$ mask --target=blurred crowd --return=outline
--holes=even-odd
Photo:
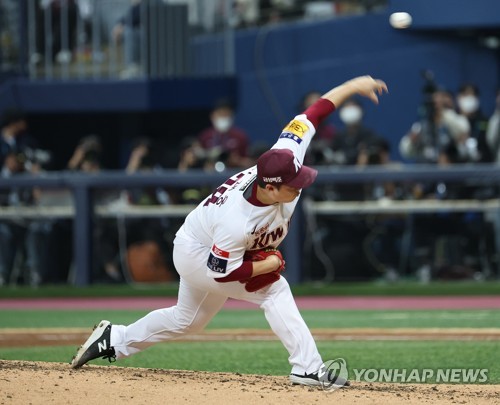
[[[349,269],[349,254],[338,250],[343,243],[363,247],[368,266],[379,276],[391,280],[417,273],[421,279],[473,277],[478,274],[489,275],[496,264],[494,221],[481,211],[398,215],[368,215],[363,218],[347,216],[326,218],[319,229],[323,245],[332,246],[331,255],[339,259],[344,255]],[[408,124],[408,132],[401,135],[397,146],[404,161],[439,165],[487,163],[500,162],[500,92],[496,98],[496,110],[489,114],[482,111],[479,91],[474,84],[464,83],[455,93],[435,86],[427,90],[416,122]],[[47,282],[66,282],[71,276],[72,259],[70,246],[72,223],[70,219],[5,217],[0,220],[0,285],[22,283],[35,286]],[[94,282],[124,282],[135,278],[143,269],[125,269],[124,261],[141,262],[138,258],[146,255],[166,280],[173,278],[170,250],[176,227],[172,219],[162,218],[150,220],[128,219],[117,225],[116,220],[99,218],[94,221]],[[186,136],[180,143],[177,160],[168,164],[182,172],[194,169],[220,172],[252,166],[259,155],[270,147],[271,143],[252,143],[249,133],[235,124],[236,109],[229,100],[217,100],[209,114],[210,125],[193,136]],[[318,128],[305,160],[308,165],[336,167],[342,166],[365,167],[372,165],[396,167],[405,163],[391,160],[391,144],[384,134],[378,134],[364,124],[364,105],[360,99],[350,99],[337,111],[341,125],[326,121]],[[481,199],[498,198],[497,186],[485,185],[451,184],[437,181],[432,183],[416,182],[389,182],[370,184],[336,184],[312,187],[307,193],[309,198],[324,201],[408,200],[437,199]],[[34,174],[50,170],[50,164],[57,150],[51,151],[42,148],[35,134],[30,133],[28,120],[21,110],[6,110],[2,115],[0,133],[0,166],[3,179],[28,172]],[[206,196],[210,189],[201,186],[196,188],[143,188],[124,190],[96,190],[93,195],[94,205],[118,204],[143,205],[196,204]],[[59,206],[72,204],[70,190],[43,190],[35,188],[0,189],[0,205],[4,207]],[[106,153],[99,135],[89,134],[76,142],[73,152],[65,170],[94,175],[103,170],[103,157]],[[152,137],[140,135],[130,143],[127,163],[122,169],[127,173],[150,172],[162,169],[162,155],[166,153]],[[317,100],[322,93],[310,91],[299,101],[298,114]],[[50,257],[54,254],[68,256],[65,263],[57,270]],[[410,239],[410,254],[403,258],[402,243]],[[322,276],[313,272],[307,276],[315,279]]]
[[[142,45],[153,32],[145,33],[150,26],[148,14],[163,14],[158,10],[167,7],[187,10],[176,17],[182,29],[194,34],[269,25],[299,19],[312,20],[332,18],[339,16],[362,14],[383,9],[387,4],[387,0],[187,0],[29,0],[22,2],[15,0],[0,0],[0,71],[15,69],[16,64],[23,61],[22,38],[19,32],[26,25],[27,59],[31,75],[53,75],[52,69],[68,66],[74,62],[78,64],[93,63],[97,65],[108,59],[114,64],[120,65],[119,78],[128,79],[144,74],[146,59]],[[167,31],[172,28],[167,26],[161,35],[174,35],[177,31]],[[20,16],[26,13],[26,20]]]
[[[318,232],[322,235],[330,257],[336,261],[337,268],[350,272],[357,262],[360,269],[371,268],[382,280],[395,281],[402,277],[413,276],[424,282],[434,279],[484,279],[498,273],[499,214],[472,209],[465,212],[454,211],[396,215],[366,215],[362,221],[356,216],[334,216],[322,222]],[[495,110],[489,115],[482,110],[480,90],[472,83],[463,83],[455,93],[436,85],[429,76],[424,93],[424,99],[419,110],[419,119],[410,125],[407,133],[402,135],[397,143],[402,162],[391,161],[391,144],[383,137],[363,125],[363,105],[355,100],[348,100],[338,113],[344,126],[338,130],[326,124],[319,129],[310,149],[309,162],[316,165],[351,165],[357,167],[376,165],[394,168],[406,163],[417,163],[444,166],[459,164],[499,163],[500,141],[500,92],[497,93]],[[500,191],[496,183],[445,182],[437,180],[430,182],[387,182],[379,184],[338,184],[313,188],[312,198],[323,201],[374,201],[385,202],[393,200],[479,200],[498,199]],[[363,247],[363,255],[359,255],[358,245]],[[351,279],[350,274],[343,274],[346,279]],[[362,274],[368,277],[374,274]]]
[[[171,245],[177,226],[169,219],[127,219],[118,224],[116,220],[96,218],[93,224],[94,258],[92,281],[109,283],[131,281],[167,281],[173,277],[171,258]],[[0,219],[0,286],[20,283],[35,286],[45,282],[65,282],[71,278],[72,258],[70,253],[59,270],[54,267],[54,255],[60,256],[72,250],[71,244],[72,221],[64,218],[28,219],[21,216]],[[196,168],[210,171],[252,166],[260,150],[250,145],[248,134],[234,125],[234,106],[227,100],[218,100],[209,115],[211,126],[192,137],[187,136],[180,144],[177,161],[167,163],[168,168],[177,166],[180,172]],[[52,170],[51,163],[59,151],[47,151],[30,132],[26,116],[20,110],[5,110],[2,116],[0,127],[0,163],[2,177],[6,178],[28,173],[37,174]],[[94,190],[92,197],[93,203],[98,206],[129,205],[148,206],[190,203],[198,203],[209,191],[205,188],[167,189],[154,187],[123,190]],[[0,206],[12,208],[19,207],[59,207],[72,205],[71,191],[27,188],[0,189]],[[154,172],[163,168],[162,163],[167,152],[151,137],[141,135],[130,141],[128,157],[124,170],[127,174]],[[76,142],[73,152],[67,162],[66,171],[96,176],[103,168],[103,159],[105,152],[101,137],[96,134],[89,134]]]

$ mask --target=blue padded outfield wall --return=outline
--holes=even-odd
[[[29,113],[104,113],[170,111],[170,121],[176,110],[207,110],[215,98],[222,96],[235,97],[238,105],[237,124],[246,129],[252,140],[272,143],[285,123],[298,112],[299,99],[309,90],[327,91],[331,87],[357,75],[369,74],[387,81],[390,91],[377,108],[366,101],[365,124],[392,142],[394,159],[399,157],[396,145],[417,117],[417,110],[423,99],[422,90],[424,84],[421,71],[432,70],[437,84],[455,92],[462,82],[473,82],[479,86],[484,114],[492,114],[500,76],[500,50],[486,47],[478,38],[465,34],[472,31],[500,37],[500,0],[393,0],[388,9],[378,13],[311,22],[303,21],[243,30],[235,32],[235,76],[228,78],[215,77],[214,73],[220,66],[220,37],[213,35],[196,38],[192,44],[193,70],[207,79],[188,79],[153,82],[130,81],[75,83],[53,82],[33,83],[23,80],[6,82],[0,89],[0,109],[13,104],[25,109]],[[414,16],[414,25],[407,30],[396,30],[389,25],[389,14],[395,11],[409,11]],[[208,119],[199,121],[199,129],[207,125]],[[334,115],[332,122],[340,127],[339,119]]]
[[[296,113],[301,96],[313,88],[323,92],[331,87],[357,75],[368,74],[387,80],[390,91],[377,108],[366,101],[365,123],[392,142],[393,157],[400,157],[396,147],[400,139],[418,116],[418,108],[423,99],[422,90],[424,83],[421,72],[430,69],[434,74],[436,83],[454,92],[462,82],[473,82],[479,86],[484,113],[488,115],[493,111],[496,90],[499,86],[499,51],[486,48],[475,38],[462,36],[451,30],[430,31],[422,29],[396,30],[388,24],[389,13],[400,9],[392,8],[382,14],[340,18],[319,23],[298,22],[290,25],[260,28],[238,33],[236,41],[236,64],[239,83],[239,104],[238,123],[249,131],[254,139],[266,141],[274,139],[288,119]],[[500,27],[500,1],[496,5],[497,31]],[[197,46],[206,50],[207,44],[200,41]],[[439,1],[434,1],[433,14],[438,7]],[[334,116],[333,123],[342,126]],[[431,3],[425,0],[418,0],[422,3]]]

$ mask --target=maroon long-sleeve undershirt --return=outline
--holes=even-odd
[[[253,269],[253,265],[251,261],[243,261],[242,265],[238,268],[231,272],[228,276],[221,278],[215,278],[215,281],[222,283],[236,281],[244,280],[252,277]]]
[[[307,117],[309,121],[313,124],[315,128],[318,128],[319,124],[330,114],[335,111],[336,107],[332,102],[326,99],[321,98],[317,100],[317,101],[304,111],[304,113]]]

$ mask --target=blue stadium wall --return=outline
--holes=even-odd
[[[189,122],[191,134],[209,123],[204,113],[219,96],[236,97],[238,107],[237,124],[247,130],[253,141],[272,143],[285,123],[299,111],[299,99],[309,90],[327,91],[331,87],[357,75],[370,74],[388,81],[390,92],[377,107],[366,102],[365,123],[393,144],[393,157],[398,158],[397,143],[416,118],[424,84],[421,73],[424,69],[433,71],[437,84],[454,91],[464,82],[475,82],[480,88],[484,113],[491,114],[500,78],[500,50],[487,48],[473,36],[463,34],[476,30],[491,30],[498,34],[500,26],[500,2],[496,0],[418,0],[393,0],[389,9],[377,14],[338,18],[321,22],[300,22],[238,31],[235,35],[235,76],[226,78],[215,77],[216,68],[220,67],[220,36],[198,37],[191,46],[196,72],[205,75],[206,79],[184,79],[153,82],[130,81],[102,82],[97,81],[64,83],[48,82],[34,84],[21,79],[9,80],[0,89],[0,109],[14,105],[25,109],[29,114],[102,113],[154,112],[158,114],[168,111],[168,126],[174,123],[177,110],[197,110],[197,122]],[[388,23],[389,13],[407,9],[414,17],[414,24],[409,30],[395,30]],[[178,130],[174,132],[177,140],[187,122],[175,123]],[[339,119],[334,115],[332,122],[340,127]]]
[[[378,107],[366,102],[365,123],[390,141],[393,146],[393,157],[399,157],[396,144],[418,116],[418,108],[423,99],[422,92],[424,84],[421,71],[430,70],[434,73],[436,84],[455,92],[462,82],[473,82],[479,86],[484,113],[489,114],[493,111],[496,90],[499,86],[499,51],[486,48],[474,37],[461,35],[459,28],[441,29],[431,26],[406,30],[396,30],[389,25],[388,19],[391,9],[381,14],[341,18],[317,23],[299,22],[291,25],[270,27],[239,32],[236,39],[236,68],[239,85],[239,102],[238,123],[249,131],[253,139],[261,141],[272,141],[286,122],[298,111],[299,100],[309,90],[327,91],[331,87],[357,75],[369,74],[386,80],[391,93],[383,99]],[[199,55],[206,54],[209,44],[201,40],[197,45],[200,49]],[[198,65],[210,70],[210,59]],[[333,117],[333,123],[341,127],[337,117]],[[500,2],[497,7],[500,13]]]

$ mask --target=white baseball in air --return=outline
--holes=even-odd
[[[400,29],[404,29],[409,27],[412,23],[412,18],[410,14],[406,12],[395,12],[390,15],[389,20],[390,24],[393,28]]]

